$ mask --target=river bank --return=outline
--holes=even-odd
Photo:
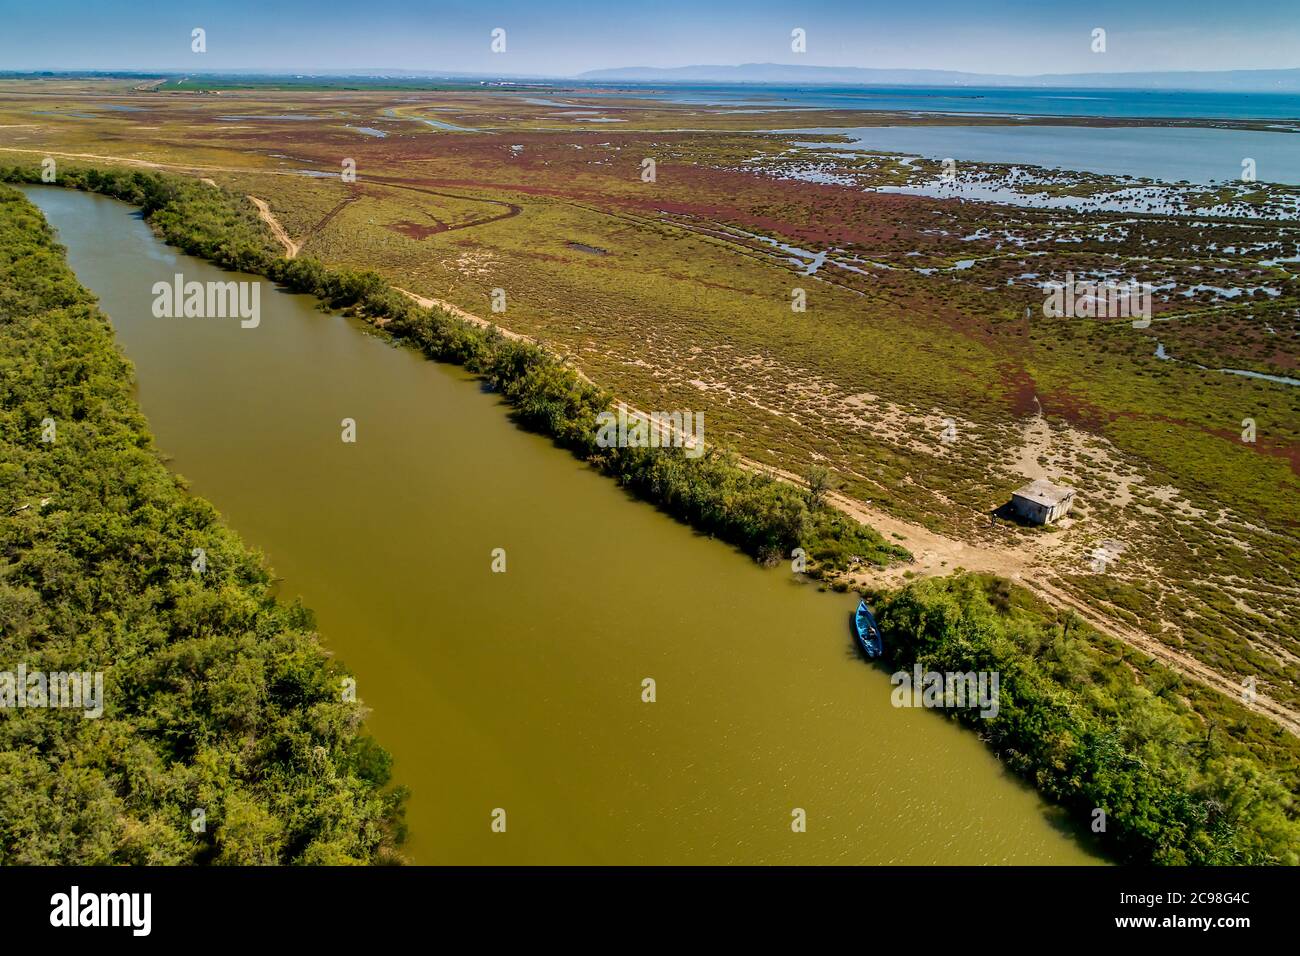
[[[351,677],[317,641],[306,609],[275,598],[271,575],[211,506],[168,473],[133,394],[133,377],[105,316],[73,274],[39,211],[9,187],[0,187],[0,358],[4,384],[0,420],[0,673],[0,797],[0,863],[13,865],[344,864],[398,861],[402,792],[388,789],[389,757],[363,733],[361,706],[341,692]],[[13,672],[95,675],[97,712],[69,713],[52,706],[42,682],[26,681],[24,702],[14,703]]]

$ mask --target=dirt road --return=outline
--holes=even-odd
[[[260,218],[266,223],[277,240],[284,246],[286,258],[291,259],[295,258],[300,250],[300,245],[292,240],[287,232],[271,212],[269,205],[266,201],[252,195],[246,196],[258,209]]]

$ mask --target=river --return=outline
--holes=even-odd
[[[262,287],[260,325],[243,329],[237,319],[154,318],[152,285],[182,272],[187,280],[249,280],[163,246],[129,205],[53,186],[25,188],[57,229],[81,282],[96,293],[137,373],[139,401],[169,462],[250,543],[266,552],[286,599],[299,595],[315,610],[325,643],[355,671],[370,730],[395,757],[395,779],[410,788],[408,856],[419,863],[1096,863],[1085,840],[1031,789],[1006,772],[974,735],[931,712],[892,708],[888,675],[857,657],[847,629],[852,597],[822,593],[785,569],[763,570],[745,556],[660,514],[543,439],[512,426],[501,401],[466,374],[387,343],[356,321],[316,310],[313,299]],[[356,420],[356,443],[341,441],[343,418]],[[807,832],[792,832],[793,809],[806,810]],[[656,702],[641,701],[644,678],[656,681]],[[491,571],[496,548],[505,549],[506,572]],[[504,834],[490,828],[496,808],[506,811]]]

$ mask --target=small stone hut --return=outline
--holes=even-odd
[[[1058,520],[1069,512],[1074,501],[1075,489],[1056,485],[1044,479],[1037,479],[1013,492],[1011,502],[1013,511],[1020,519],[1035,524],[1046,524]]]

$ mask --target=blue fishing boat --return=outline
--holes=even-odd
[[[876,658],[880,656],[883,650],[883,640],[871,610],[863,599],[859,604],[854,617],[854,626],[857,639],[865,654],[870,658]]]

